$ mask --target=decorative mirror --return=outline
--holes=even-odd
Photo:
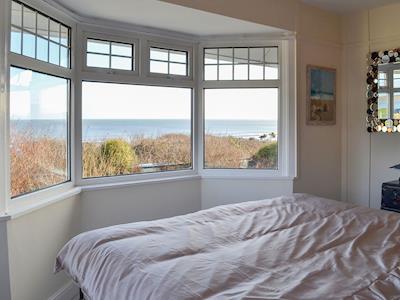
[[[400,132],[400,48],[391,50],[375,52],[371,52],[369,58],[369,64],[367,78],[367,83],[368,87],[367,94],[368,101],[367,120],[367,128],[368,132],[386,132],[384,133]]]

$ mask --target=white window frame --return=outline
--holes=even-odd
[[[294,85],[295,77],[293,67],[290,60],[291,55],[294,55],[294,48],[293,41],[285,40],[266,41],[264,40],[257,41],[243,38],[241,41],[228,41],[221,42],[209,41],[201,43],[199,47],[199,52],[201,55],[199,62],[199,78],[198,91],[199,95],[198,102],[198,118],[199,159],[198,157],[200,174],[204,178],[221,178],[246,177],[268,179],[293,179],[296,174],[295,152],[292,152],[296,145],[294,132],[295,126],[295,103],[289,99],[295,99],[294,95],[290,96],[290,92],[289,87]],[[204,160],[205,156],[204,149],[204,126],[205,117],[204,106],[205,102],[204,95],[204,89],[214,89],[232,88],[279,88],[278,121],[278,169],[220,169],[204,168]],[[204,80],[204,48],[241,47],[274,47],[278,47],[279,76],[279,80]],[[293,78],[289,77],[291,73]]]
[[[196,83],[191,76],[164,76],[167,74],[148,74],[149,68],[149,46],[160,45],[176,50],[190,51],[188,59],[193,55],[193,43],[189,40],[184,46],[181,40],[163,38],[154,43],[154,36],[126,31],[127,36],[134,34],[140,46],[138,55],[139,59],[138,74],[134,76],[125,72],[107,73],[109,72],[94,72],[90,71],[85,68],[78,69],[77,76],[77,83],[75,91],[76,104],[75,113],[78,116],[82,116],[82,82],[87,81],[123,84],[188,88],[192,89],[191,112],[192,169],[171,171],[148,173],[137,173],[107,177],[83,178],[82,169],[82,118],[75,119],[75,135],[76,141],[75,152],[76,156],[75,165],[75,176],[77,185],[84,187],[91,186],[106,186],[132,183],[149,180],[161,180],[165,179],[192,176],[198,175],[197,162],[197,134],[195,109],[196,101]],[[78,26],[78,39],[86,42],[87,37],[85,33],[90,29],[90,37],[95,35],[107,37],[113,34],[114,31],[94,26]],[[86,60],[86,45],[80,51],[84,56],[77,57],[77,62],[79,65],[79,60]],[[164,36],[163,31],[160,30],[159,35]],[[125,32],[121,29],[120,34]]]
[[[74,91],[75,78],[73,69],[75,65],[74,63],[75,51],[74,47],[75,43],[74,38],[75,24],[70,17],[49,5],[39,0],[21,1],[31,7],[70,27],[71,42],[70,69],[11,52],[9,49],[10,42],[11,18],[11,0],[6,0],[4,4],[4,20],[5,24],[2,39],[4,39],[4,56],[6,59],[4,66],[2,66],[5,75],[3,83],[5,94],[4,100],[5,106],[0,110],[3,127],[0,126],[1,132],[5,138],[5,142],[1,148],[0,152],[3,160],[0,164],[2,167],[0,179],[2,183],[0,187],[4,187],[5,194],[3,196],[5,200],[3,204],[0,204],[0,214],[2,207],[3,212],[11,212],[16,215],[21,211],[40,206],[53,201],[58,198],[60,194],[73,194],[77,193],[79,189],[75,188],[74,167],[75,155],[74,151],[75,147],[74,128]],[[70,83],[70,91],[68,117],[69,145],[69,180],[65,182],[15,197],[11,199],[10,186],[10,162],[9,158],[10,124],[10,92],[9,84],[10,72],[10,67],[15,67],[24,69],[28,69],[53,76],[56,76],[68,79]]]
[[[388,119],[396,120],[400,120],[398,119],[394,119],[394,94],[396,93],[400,93],[400,88],[394,88],[394,78],[393,74],[395,70],[400,70],[400,63],[390,63],[392,64],[387,64],[379,65],[378,72],[384,72],[386,73],[386,77],[387,85],[384,87],[379,87],[378,89],[378,93],[387,93],[389,96],[389,102],[388,115],[389,113]]]
[[[15,2],[24,4],[29,8],[31,8],[40,13],[51,20],[55,21],[60,25],[69,26],[69,43],[68,47],[57,42],[58,45],[69,49],[69,65],[66,67],[64,67],[59,64],[55,64],[27,56],[21,53],[22,54],[15,53],[10,51],[10,45],[7,50],[14,56],[18,55],[32,60],[38,61],[44,64],[50,64],[50,65],[67,69],[72,69],[72,64],[73,60],[72,55],[72,35],[73,27],[70,18],[65,16],[66,15],[61,14],[49,5],[39,2],[36,0],[25,1],[23,0],[18,0]],[[13,0],[5,0],[9,2],[10,7],[8,11],[9,17],[11,21],[11,14],[10,10]],[[11,27],[13,27],[10,20],[6,27],[9,28],[9,32],[11,32]],[[36,33],[29,32],[35,36],[35,39],[41,36]],[[23,41],[23,28],[19,28],[21,29],[21,38]],[[51,15],[46,11],[52,11]],[[49,42],[51,42],[50,37],[48,38]],[[23,15],[21,17],[23,20]],[[50,44],[47,46],[50,47]],[[36,54],[36,48],[35,51]]]
[[[146,51],[147,52],[143,53],[145,64],[144,62],[144,67],[145,73],[147,77],[160,78],[165,78],[177,81],[191,81],[194,79],[193,64],[194,61],[193,56],[193,46],[184,45],[171,42],[164,42],[151,40],[147,40]],[[150,48],[158,48],[167,50],[187,52],[187,75],[180,75],[168,74],[156,73],[150,72]]]
[[[105,73],[115,75],[115,74],[128,75],[139,75],[139,50],[140,46],[139,43],[139,39],[133,37],[131,38],[125,36],[96,32],[85,31],[82,34],[83,57],[82,69],[87,72]],[[134,57],[131,58],[134,60],[134,70],[124,70],[108,68],[95,67],[87,66],[87,40],[89,39],[100,40],[104,41],[121,43],[133,45],[134,49],[133,48]]]

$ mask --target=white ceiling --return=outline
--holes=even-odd
[[[400,3],[400,0],[301,0],[305,3],[322,8],[323,9],[335,12],[341,14],[349,13],[354,11],[366,9],[376,7],[383,6],[389,4],[396,3]]]
[[[147,27],[164,29],[177,32],[200,36],[215,35],[262,34],[283,32],[276,28],[223,16],[154,0],[53,0],[65,8],[73,12],[79,16],[99,19]]]

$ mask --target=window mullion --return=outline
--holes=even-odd
[[[25,8],[23,4],[21,4],[21,42],[20,40],[21,46],[21,55],[23,55],[23,47],[24,31],[24,12]]]

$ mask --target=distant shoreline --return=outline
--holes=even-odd
[[[168,134],[190,134],[191,130],[191,123],[189,119],[136,119],[132,120],[126,119],[83,119],[82,126],[82,136],[84,141],[99,141],[112,138],[119,138],[128,139],[137,136],[150,137],[154,138]],[[277,136],[277,121],[273,120],[229,120],[213,119],[205,121],[205,133],[217,136],[231,136],[249,139],[253,138],[257,139],[261,137]],[[12,120],[11,123],[12,130],[16,130],[16,132],[31,132],[33,136],[41,136],[46,135],[52,137],[60,137],[65,136],[66,121],[60,120],[42,119],[40,120]]]

